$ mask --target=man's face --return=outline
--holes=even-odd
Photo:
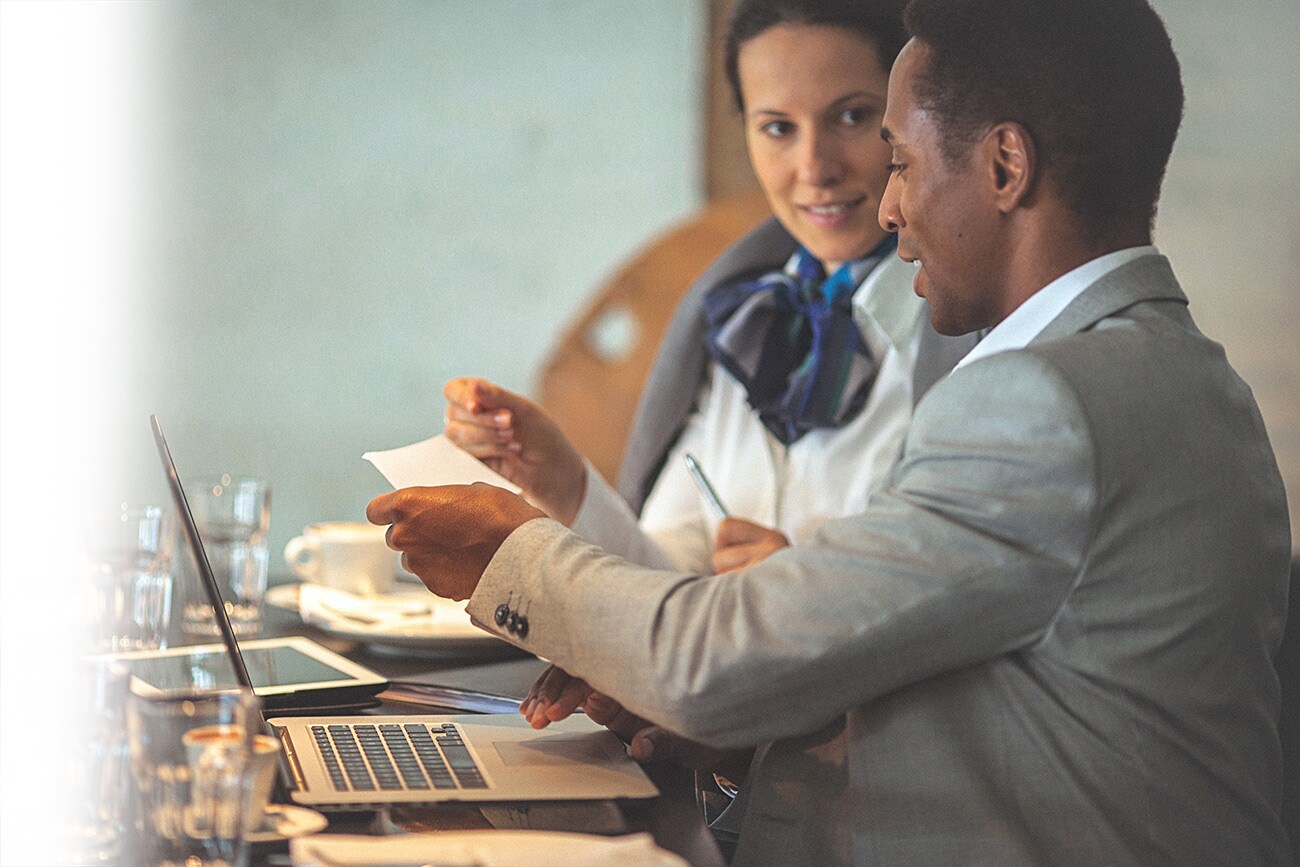
[[[890,77],[882,134],[892,147],[892,171],[878,211],[881,226],[898,234],[900,257],[917,265],[913,291],[930,302],[932,323],[941,334],[958,335],[996,324],[1003,316],[1000,303],[1002,253],[992,167],[985,167],[979,142],[953,164],[944,159],[936,117],[916,104],[914,83],[927,60],[928,47],[914,39],[900,53]]]

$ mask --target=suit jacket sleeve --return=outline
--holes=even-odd
[[[1000,354],[962,368],[937,385],[918,408],[892,483],[871,499],[864,514],[828,523],[811,543],[783,550],[751,569],[724,576],[699,576],[640,568],[581,541],[555,522],[540,519],[521,526],[500,548],[468,606],[477,621],[489,625],[494,607],[507,601],[531,620],[525,641],[490,629],[579,676],[641,715],[687,736],[720,746],[745,745],[813,731],[848,710],[900,687],[1028,646],[1044,635],[1075,581],[1091,534],[1096,489],[1091,438],[1078,402],[1059,374],[1031,352]]]

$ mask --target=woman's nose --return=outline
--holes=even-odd
[[[833,136],[813,131],[806,136],[798,156],[799,162],[799,173],[802,181],[812,186],[831,186],[842,181],[844,172],[843,163]]]

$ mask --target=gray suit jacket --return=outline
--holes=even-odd
[[[781,269],[798,245],[776,218],[770,218],[741,238],[712,264],[684,295],[664,336],[644,389],[625,450],[617,487],[635,513],[640,513],[670,451],[680,435],[693,408],[710,360],[704,342],[706,327],[701,300],[711,289],[726,282]],[[913,375],[913,399],[918,402],[931,385],[950,370],[977,343],[978,336],[946,337],[938,334],[930,324],[927,305]]]
[[[735,859],[740,864],[1279,864],[1289,860],[1279,809],[1278,683],[1271,661],[1283,630],[1290,531],[1281,481],[1255,402],[1218,347],[1197,330],[1166,259],[1155,255],[1130,262],[1093,284],[1026,348],[982,358],[941,380],[918,405],[895,475],[862,514],[828,523],[813,542],[783,550],[750,570],[716,577],[647,570],[602,552],[546,518],[528,522],[505,540],[470,602],[470,614],[486,625],[502,601],[528,613],[531,628],[525,641],[486,627],[558,664],[645,717],[699,740],[725,746],[770,743],[743,785],[750,799]]]

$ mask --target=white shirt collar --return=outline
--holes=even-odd
[[[1124,249],[1095,258],[1057,278],[1032,295],[991,330],[953,369],[959,368],[973,361],[996,353],[1023,348],[1027,345],[1073,301],[1088,287],[1110,272],[1121,266],[1144,256],[1159,254],[1155,246],[1148,245]]]

